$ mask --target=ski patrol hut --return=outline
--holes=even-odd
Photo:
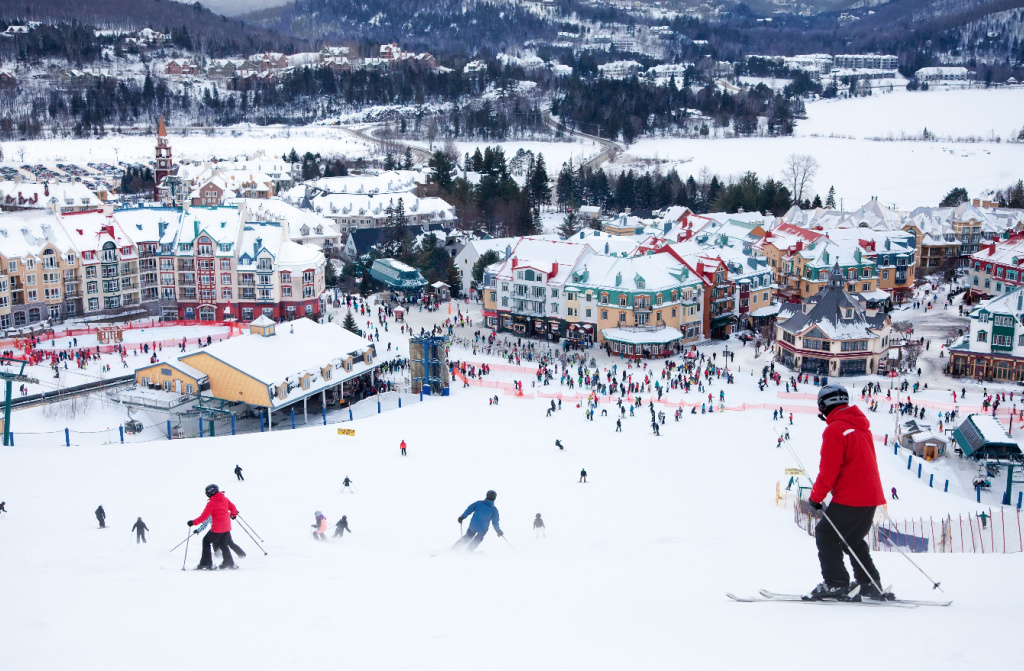
[[[450,285],[449,284],[440,281],[430,284],[429,287],[428,292],[434,295],[435,301],[440,302],[448,301],[451,297]]]

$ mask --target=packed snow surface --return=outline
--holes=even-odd
[[[792,668],[794,658],[827,659],[829,668],[974,669],[981,654],[974,636],[900,637],[899,632],[952,632],[981,619],[1014,621],[1024,589],[1010,578],[1024,555],[928,554],[913,557],[946,589],[941,595],[898,553],[874,553],[884,582],[905,598],[954,598],[952,608],[903,609],[729,602],[723,593],[753,594],[761,586],[781,592],[806,592],[819,580],[814,540],[793,523],[792,511],[774,505],[775,489],[796,459],[775,445],[777,433],[789,428],[798,458],[814,473],[822,426],[811,411],[812,401],[784,396],[775,386],[759,393],[751,373],[768,361],[732,340],[736,384],[712,383],[709,393],[725,391],[727,408],[753,403],[806,406],[791,426],[762,408],[670,417],[659,438],[652,435],[645,406],[615,434],[614,410],[589,422],[571,400],[547,418],[548,398],[519,398],[499,393],[499,405],[488,405],[495,388],[452,384],[452,394],[345,424],[356,436],[337,435],[336,426],[130,445],[12,447],[0,449],[0,495],[10,511],[0,518],[0,594],[0,637],[5,669],[179,669],[198,662],[264,669],[334,669],[341,663],[354,669],[558,669]],[[232,537],[249,553],[233,572],[182,572],[184,546],[171,553],[205,503],[203,487],[217,482],[264,540],[265,557],[236,522]],[[896,486],[901,496],[888,507],[896,519],[976,513],[978,507],[956,480],[947,494],[906,470],[906,459],[877,448],[884,489]],[[476,554],[449,551],[459,536],[458,515],[493,488],[508,543],[490,532]],[[1011,636],[986,638],[982,655],[987,668],[1013,669],[1019,652]],[[347,514],[353,534],[324,542],[314,541],[309,530],[318,509],[333,523]],[[495,372],[494,382],[521,379],[528,395],[571,391],[558,385],[533,388],[529,375]],[[153,533],[148,545],[137,545],[129,528],[140,514]],[[451,358],[498,364],[500,359],[455,346]],[[894,417],[884,411],[868,414],[876,434],[890,432]],[[535,539],[530,524],[538,511],[547,523],[547,538]],[[918,398],[944,400],[950,393],[937,383]],[[413,311],[407,317],[414,325],[448,315]],[[98,530],[92,511],[102,503],[107,513],[107,530]],[[199,539],[189,542],[186,569],[198,564]],[[694,403],[701,394],[672,391],[668,397]],[[591,350],[602,367],[624,363]],[[723,343],[700,347],[722,361]],[[353,479],[355,492],[341,492],[346,475]],[[235,463],[244,468],[245,482],[234,480]],[[578,483],[580,468],[587,468],[589,482]]]

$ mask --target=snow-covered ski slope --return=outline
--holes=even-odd
[[[615,433],[612,412],[589,423],[570,402],[549,419],[543,415],[548,400],[502,397],[499,406],[488,406],[490,389],[453,385],[452,395],[349,424],[356,437],[338,436],[335,426],[241,436],[76,448],[3,448],[0,452],[0,495],[11,512],[0,516],[0,666],[7,671],[50,669],[178,669],[221,664],[248,669],[448,670],[453,669],[788,669],[817,660],[831,668],[1016,669],[1020,652],[1011,635],[986,636],[983,644],[966,630],[982,622],[1016,622],[1024,592],[1019,576],[1024,555],[916,555],[947,591],[941,596],[898,554],[875,554],[883,579],[901,598],[954,598],[952,608],[754,608],[728,601],[724,593],[751,594],[766,584],[785,592],[804,592],[819,580],[813,539],[794,525],[791,512],[774,506],[775,486],[793,460],[777,442],[770,411],[728,412],[669,419],[660,437],[652,436],[646,408],[623,420],[623,433]],[[200,513],[210,482],[219,484],[265,540],[266,558],[237,526],[232,537],[250,554],[234,572],[182,572],[182,550],[167,552],[187,535],[186,520]],[[889,508],[899,517],[973,510],[973,502],[923,485],[895,458],[878,449],[884,486],[897,486],[901,499]],[[514,548],[490,532],[475,556],[448,551],[460,532],[456,517],[490,488],[496,489],[503,530]],[[814,470],[822,424],[810,414],[797,414],[790,433],[802,460]],[[759,393],[749,375],[753,351],[739,349],[737,385],[724,385],[728,403],[775,399],[776,390]],[[331,526],[345,513],[354,533],[318,544],[309,534],[315,510],[326,513]],[[149,545],[137,546],[130,528],[140,514],[153,533]],[[539,511],[547,522],[547,539],[534,540],[530,522]],[[891,426],[892,415],[869,413],[878,433]],[[103,504],[109,529],[99,532],[92,511]],[[198,564],[199,543],[190,543],[187,568]],[[340,492],[345,475],[353,479],[357,493]],[[244,467],[245,483],[231,473],[236,463]],[[408,441],[408,457],[400,457],[398,444]],[[582,466],[591,481],[577,483]]]

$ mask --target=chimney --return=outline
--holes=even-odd
[[[506,245],[504,258],[507,260],[511,255],[511,247],[510,245]]]
[[[607,256],[609,254],[610,250],[610,246],[608,242],[607,241],[604,248],[604,252]]]

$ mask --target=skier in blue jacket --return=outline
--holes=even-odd
[[[473,517],[470,521],[467,532],[455,546],[465,545],[468,551],[473,551],[480,543],[487,532],[489,524],[493,526],[499,538],[504,536],[499,524],[499,513],[494,504],[496,497],[496,492],[491,490],[487,492],[485,500],[477,501],[470,505],[458,519],[460,524],[472,513]]]

